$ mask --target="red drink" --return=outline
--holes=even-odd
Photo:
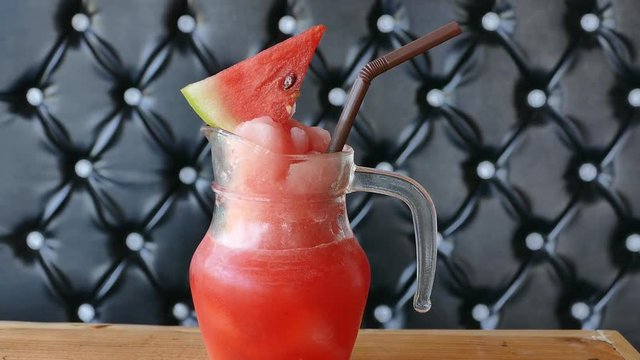
[[[238,359],[286,360],[313,359],[332,360],[349,358],[355,342],[363,314],[370,282],[370,270],[366,256],[353,235],[346,212],[345,195],[348,191],[370,191],[398,197],[409,204],[415,219],[418,248],[418,292],[413,305],[419,311],[428,311],[435,256],[435,213],[426,193],[412,180],[393,174],[354,166],[352,149],[337,153],[320,153],[313,149],[328,142],[326,137],[311,135],[306,141],[293,131],[280,132],[269,120],[258,119],[239,129],[245,139],[217,128],[204,131],[212,145],[216,208],[210,228],[193,257],[190,272],[191,289],[198,320],[210,359],[215,360]],[[256,144],[277,144],[282,152],[274,152]],[[424,230],[432,233],[428,242],[422,235]],[[295,153],[294,148],[306,149],[307,153]],[[287,138],[290,132],[292,141],[275,141]]]
[[[217,131],[213,140],[216,208],[212,225],[193,257],[190,272],[191,289],[200,326],[210,358],[215,360],[234,359],[349,359],[360,326],[370,282],[370,272],[367,257],[351,232],[345,206],[345,195],[353,168],[352,152],[329,154],[285,155],[272,152],[231,134]],[[267,134],[277,140],[269,122],[253,121],[250,125],[261,130],[248,133],[248,137]]]
[[[218,243],[207,234],[192,261],[191,284],[199,319],[208,319],[201,322],[200,327],[211,359],[348,359],[356,338],[369,286],[370,273],[366,256],[354,238],[330,241],[316,247],[285,250],[234,249]]]
[[[415,310],[427,312],[431,306],[429,298],[433,284],[436,255],[436,221],[435,208],[428,194],[415,180],[393,173],[355,166],[351,148],[339,153],[356,111],[372,77],[404,61],[440,41],[459,33],[458,28],[433,33],[368,64],[355,82],[353,96],[348,99],[338,126],[338,136],[327,154],[329,136],[325,130],[305,126],[292,119],[301,82],[324,30],[324,26],[316,26],[209,78],[187,86],[182,91],[196,111],[210,125],[232,131],[208,129],[205,133],[212,144],[217,208],[210,229],[193,257],[190,276],[192,295],[205,343],[211,359],[348,359],[354,344],[368,293],[370,271],[366,257],[350,230],[344,203],[346,191],[365,191],[396,197],[409,206],[414,222],[417,250]]]

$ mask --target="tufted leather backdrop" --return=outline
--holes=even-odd
[[[0,319],[175,324],[195,325],[187,278],[189,259],[207,227],[212,213],[211,170],[208,149],[198,130],[201,123],[177,91],[181,86],[216,72],[317,22],[329,25],[298,104],[298,119],[332,129],[354,74],[364,63],[454,18],[462,23],[466,34],[374,81],[349,142],[357,151],[357,163],[407,173],[428,188],[437,204],[440,232],[438,273],[432,312],[422,316],[412,311],[409,299],[413,291],[414,249],[410,216],[402,204],[388,198],[360,195],[349,198],[351,222],[372,263],[373,280],[364,327],[457,328],[609,328],[621,330],[636,346],[640,345],[640,179],[640,58],[640,4],[635,0],[468,0],[259,1],[255,0],[92,0],[80,1],[1,0],[0,10]]]

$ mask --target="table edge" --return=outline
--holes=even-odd
[[[358,334],[389,334],[393,333],[404,334],[420,334],[432,336],[503,336],[507,335],[512,336],[564,337],[591,336],[614,343],[619,341],[626,348],[635,349],[618,331],[612,330],[548,329],[501,329],[489,330],[467,329],[360,329]],[[6,321],[0,320],[0,328],[27,329],[58,329],[62,330],[95,329],[116,329],[168,331],[191,332],[199,333],[201,331],[196,327],[188,327],[176,325],[156,325],[134,324],[104,323],[95,323],[45,322],[13,321]]]
[[[613,330],[597,330],[604,335],[603,336],[607,338],[616,351],[626,359],[640,359],[640,354],[622,334],[617,331]]]
[[[396,330],[378,329],[360,329],[358,337],[373,337],[393,335],[418,335],[436,337],[467,337],[471,336],[486,337],[538,337],[587,338],[608,343],[615,351],[628,360],[635,360],[640,359],[640,353],[616,330],[577,330],[573,329],[561,330],[551,329],[553,330],[541,329],[536,330],[524,329],[472,330],[462,329],[400,329]],[[5,330],[81,330],[85,329],[89,330],[100,329],[104,331],[145,331],[200,334],[200,329],[174,325],[149,325],[127,324],[98,323],[92,324],[56,322],[34,322],[12,321],[0,321],[0,331]]]

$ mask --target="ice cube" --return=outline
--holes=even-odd
[[[305,129],[310,140],[310,147],[312,151],[316,151],[322,153],[326,152],[331,138],[330,133],[326,130],[322,128],[318,127],[308,127]]]
[[[262,194],[266,193],[283,182],[286,176],[288,165],[279,154],[288,152],[291,145],[289,131],[269,117],[262,117],[242,123],[235,130],[236,135],[244,138],[250,142],[233,141],[226,145],[226,150],[233,159],[234,163],[232,183],[228,185],[236,191],[245,192],[249,194]]]
[[[244,122],[237,126],[235,130],[236,134],[256,144],[276,153],[286,153],[289,134],[287,134],[284,128],[267,116],[265,116]]]
[[[296,127],[292,127],[290,130],[291,141],[293,146],[294,154],[304,154],[308,152],[309,148],[309,137],[303,128]]]

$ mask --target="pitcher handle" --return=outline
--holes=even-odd
[[[437,220],[435,206],[426,190],[415,180],[392,172],[357,166],[355,170],[353,179],[348,190],[350,192],[362,191],[385,195],[400,199],[410,208],[413,220],[416,244],[417,288],[413,302],[414,309],[418,312],[424,313],[430,310],[431,306],[430,298],[434,281],[437,256]]]

